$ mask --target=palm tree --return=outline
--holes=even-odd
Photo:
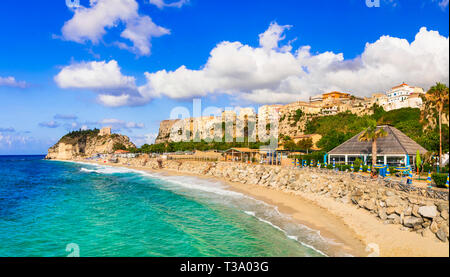
[[[444,84],[440,83],[436,83],[436,85],[431,87],[426,94],[425,97],[428,102],[433,103],[435,107],[438,112],[439,136],[440,137],[439,148],[439,161],[441,164],[442,152],[442,114],[444,110],[445,105],[448,104],[449,98],[449,88]]]
[[[384,137],[388,135],[386,131],[381,127],[377,127],[376,122],[374,121],[372,122],[371,122],[369,127],[358,137],[359,141],[368,141],[372,142],[372,166],[376,165],[377,151],[377,139]]]

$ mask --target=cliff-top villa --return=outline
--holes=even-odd
[[[394,87],[386,93],[387,95],[387,104],[384,105],[385,110],[388,111],[396,109],[404,108],[408,107],[413,108],[420,108],[422,105],[422,100],[420,95],[426,94],[422,88],[410,86],[406,83],[402,83],[402,84]]]

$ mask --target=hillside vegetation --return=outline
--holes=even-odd
[[[75,144],[79,142],[81,140],[86,140],[86,138],[90,137],[94,137],[98,135],[100,131],[99,129],[95,129],[91,130],[90,129],[88,130],[82,130],[72,131],[62,137],[59,142],[62,142],[68,144]]]
[[[434,152],[439,151],[439,131],[437,127],[431,127],[425,122],[421,121],[421,109],[405,108],[394,110],[387,112],[379,106],[374,106],[374,114],[370,115],[360,116],[346,112],[331,116],[317,117],[308,122],[306,126],[306,134],[319,134],[323,136],[317,145],[325,151],[329,151],[354,136],[368,127],[370,120],[376,120],[378,125],[391,125],[398,129],[414,140],[428,150]],[[447,152],[449,148],[449,144],[448,125],[443,125],[443,149]]]

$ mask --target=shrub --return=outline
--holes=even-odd
[[[448,175],[443,173],[433,173],[432,176],[433,181],[435,182],[436,186],[441,188],[445,188],[447,186],[445,186],[447,178]]]
[[[433,166],[427,163],[426,163],[424,164],[423,165],[423,171],[426,172],[433,171]]]
[[[360,165],[364,164],[363,163],[363,161],[361,159],[357,158],[354,162],[354,172],[358,172],[359,170]]]
[[[339,164],[341,165],[336,165],[336,169],[337,168],[341,171],[343,171],[350,170],[351,166],[352,165]]]
[[[125,145],[121,143],[118,142],[114,144],[113,147],[113,151],[121,150],[125,150],[127,149]]]

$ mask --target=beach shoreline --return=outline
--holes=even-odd
[[[289,216],[296,222],[315,230],[319,231],[322,237],[333,240],[350,255],[358,257],[374,256],[389,257],[449,257],[449,242],[442,243],[435,237],[425,237],[413,232],[401,230],[398,225],[385,224],[372,216],[368,211],[346,203],[340,203],[329,197],[312,193],[287,191],[250,184],[243,184],[215,176],[207,176],[191,172],[187,173],[168,168],[158,169],[148,168],[150,167],[81,160],[70,160],[74,162],[84,162],[93,164],[127,168],[152,173],[177,176],[189,176],[214,181],[218,181],[227,186],[229,190],[236,191],[276,207],[280,212]]]

